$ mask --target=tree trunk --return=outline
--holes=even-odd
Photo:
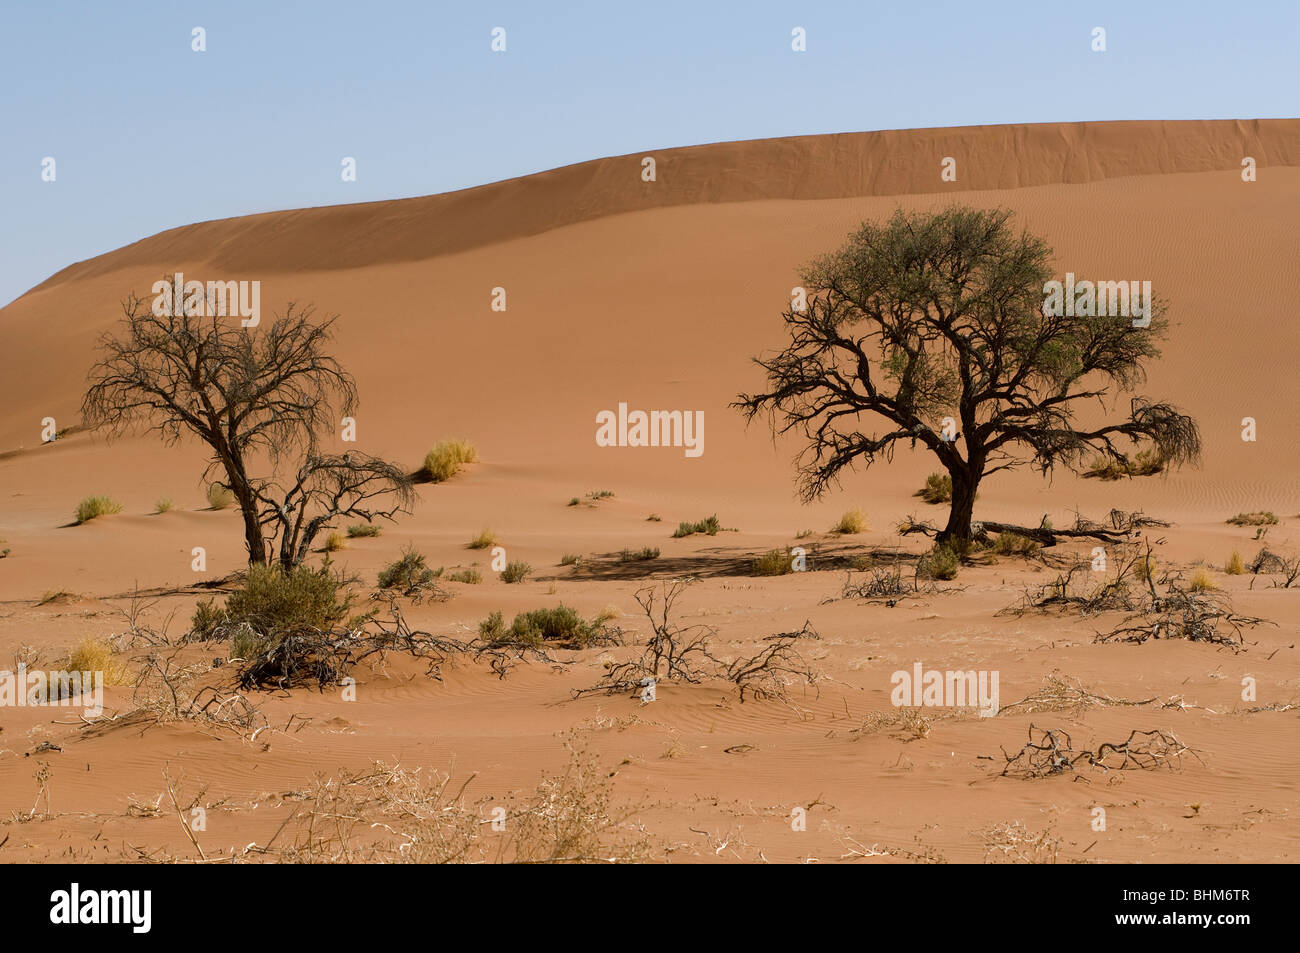
[[[937,540],[942,542],[949,539],[969,540],[971,536],[971,526],[976,493],[979,477],[968,468],[956,468],[949,471],[952,482],[952,498],[949,519],[945,528],[937,535]]]
[[[248,494],[245,487],[245,497],[236,492],[236,496],[241,509],[245,525],[245,541],[249,556],[249,564],[267,565],[268,557],[256,506],[256,500]]]
[[[258,503],[244,469],[242,457],[227,450],[220,455],[227,474],[228,486],[237,499],[245,525],[245,543],[250,564],[267,565],[270,561],[259,518]]]

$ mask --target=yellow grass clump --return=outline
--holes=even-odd
[[[830,532],[843,535],[859,534],[865,532],[868,528],[867,514],[861,509],[856,507],[845,512],[831,529]]]
[[[206,498],[211,508],[217,510],[226,509],[235,502],[235,496],[229,487],[219,482],[212,482],[206,490]]]
[[[487,549],[498,544],[498,539],[494,532],[488,528],[484,528],[477,536],[473,537],[468,545],[472,549],[478,550]]]
[[[432,482],[444,482],[456,474],[463,465],[478,462],[478,455],[476,449],[469,441],[458,439],[440,441],[427,454],[424,461],[423,472]]]
[[[108,643],[102,640],[86,637],[70,652],[65,665],[66,670],[72,672],[102,672],[105,685],[120,685],[126,682],[127,666],[117,657]]]

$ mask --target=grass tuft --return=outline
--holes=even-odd
[[[851,535],[863,533],[868,529],[868,522],[866,512],[856,507],[845,512],[836,524],[830,528],[830,532],[842,535]]]
[[[952,480],[950,475],[935,472],[928,475],[924,486],[915,495],[921,498],[926,503],[932,504],[949,503],[952,498]]]
[[[224,510],[235,503],[235,496],[228,486],[219,482],[213,482],[207,487],[206,498],[211,508],[215,510]]]
[[[476,550],[488,549],[498,544],[498,538],[491,529],[485,528],[476,536],[472,538],[467,547]]]
[[[426,478],[434,483],[444,482],[456,474],[463,465],[478,462],[478,455],[476,449],[470,442],[460,439],[452,439],[439,442],[426,455],[421,473]]]
[[[532,571],[532,567],[528,563],[521,561],[510,561],[501,574],[501,579],[508,584],[512,584],[524,581]]]
[[[76,509],[76,520],[77,524],[83,524],[101,516],[122,513],[122,505],[105,496],[96,496],[83,499]]]

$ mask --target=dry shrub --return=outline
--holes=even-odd
[[[841,591],[841,598],[853,598],[871,600],[886,600],[891,607],[901,596],[917,591],[916,578],[910,585],[903,580],[901,567],[901,563],[895,562],[892,566],[870,569],[864,579],[856,579],[851,572],[847,573]]]
[[[968,713],[975,713],[977,709],[938,708],[926,710],[909,707],[899,707],[880,711],[871,711],[866,714],[861,725],[852,731],[853,736],[860,737],[885,732],[906,742],[924,739],[929,736],[936,722],[961,717]]]
[[[1006,763],[1000,775],[1006,777],[1039,778],[1063,774],[1081,764],[1107,771],[1112,770],[1147,769],[1178,766],[1183,754],[1194,753],[1172,733],[1158,729],[1146,730],[1132,730],[1123,742],[1103,743],[1095,749],[1075,750],[1069,733],[1061,729],[1038,729],[1032,723],[1028,729],[1028,741],[1014,754],[1003,753]]]
[[[584,746],[566,739],[570,759],[564,772],[544,777],[532,795],[468,801],[465,796],[474,775],[454,787],[450,773],[434,772],[430,775],[379,762],[366,772],[318,780],[282,830],[289,830],[284,847],[277,844],[280,832],[265,846],[250,845],[249,851],[290,862],[332,863],[387,862],[427,864],[492,862],[533,864],[642,862],[651,858],[648,835],[629,820],[632,812],[614,813],[612,781]],[[494,829],[498,819],[505,831]]]
[[[1002,823],[978,832],[984,841],[986,852],[985,863],[1055,864],[1058,860],[1062,840],[1049,828],[1035,833],[1031,831],[1020,821]]]
[[[1095,693],[1083,687],[1080,681],[1052,673],[1044,678],[1043,685],[1024,699],[1001,707],[1000,714],[1068,711],[1079,714],[1096,707],[1140,706],[1156,702],[1156,697],[1142,700],[1119,699]]]
[[[1241,553],[1237,550],[1234,550],[1224,567],[1224,573],[1230,575],[1241,575],[1245,573],[1246,569]]]

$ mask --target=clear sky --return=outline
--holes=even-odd
[[[599,157],[713,141],[894,128],[1087,120],[1294,117],[1300,115],[1300,4],[1296,0],[1064,2],[1060,0],[710,2],[702,0],[475,2],[324,2],[136,0],[0,0],[0,305],[64,267],[176,225],[261,211],[419,195],[461,188]],[[344,156],[357,159],[357,181],[340,180]],[[1092,29],[1106,28],[1106,52],[1092,52]],[[793,28],[806,29],[807,52],[791,50]],[[490,50],[495,26],[506,30],[506,52]],[[206,52],[191,50],[194,27],[206,30]],[[55,158],[55,182],[41,180],[44,157]]]

